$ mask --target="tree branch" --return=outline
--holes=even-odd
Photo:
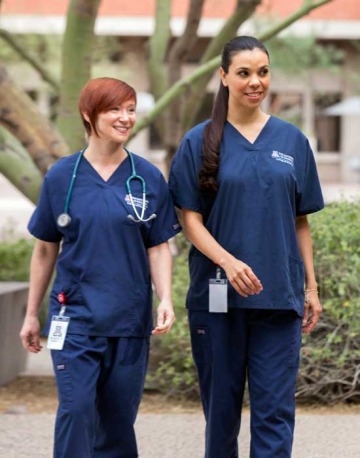
[[[186,58],[188,56],[197,37],[198,28],[201,18],[204,0],[191,0],[188,12],[185,29],[182,35],[176,41],[170,50],[168,59],[169,65],[169,81],[170,85],[174,84],[178,80],[181,73],[181,64]]]
[[[4,29],[0,29],[0,37],[18,54],[26,61],[39,73],[43,80],[50,84],[58,94],[59,88],[59,84],[35,56],[31,55],[19,42],[15,37]]]
[[[164,65],[165,58],[171,33],[169,24],[170,20],[171,2],[170,0],[156,0],[155,23],[154,31],[150,40],[148,50],[149,54],[148,59],[148,71],[150,82],[151,90],[156,100],[165,92],[168,87],[168,81]]]
[[[233,14],[227,19],[219,33],[214,36],[210,42],[200,62],[200,65],[208,61],[219,54],[223,47],[223,45],[236,35],[240,25],[252,15],[257,7],[261,2],[261,0],[238,0],[235,7]],[[195,122],[197,115],[201,109],[204,96],[206,92],[207,85],[212,76],[210,72],[202,78],[192,85],[189,96],[187,99],[187,104],[183,114],[183,118],[182,122],[184,130],[188,130]]]
[[[183,33],[175,42],[171,48],[168,59],[168,63],[169,85],[170,87],[178,81],[181,77],[182,65],[189,54],[197,39],[197,33],[199,24],[201,19],[204,0],[191,0],[186,21],[186,26]],[[175,103],[174,101],[168,108],[164,119],[162,136],[164,140],[164,145],[168,153],[168,157],[172,157],[181,138],[182,132],[181,119],[184,103],[183,97]]]
[[[91,74],[94,34],[94,28],[100,2],[100,0],[71,0],[68,7],[66,27],[62,51],[62,70],[60,90],[59,113],[56,124],[59,130],[66,140],[70,147],[71,151],[75,151],[83,146],[85,140],[84,131],[78,111],[78,99],[81,89],[90,78]]]
[[[150,124],[166,107],[180,96],[200,79],[213,71],[220,66],[221,60],[221,56],[216,56],[206,63],[195,69],[193,73],[181,79],[157,100],[153,109],[135,125],[132,136],[133,137],[139,132]],[[329,3],[334,0],[322,0],[315,2],[305,0],[305,4],[298,11],[267,31],[259,35],[259,39],[263,41],[267,40],[288,27],[297,20],[320,6]]]
[[[68,154],[68,148],[62,138],[47,118],[39,112],[37,105],[21,90],[17,87],[9,77],[4,66],[0,66],[0,124],[12,134],[23,145],[38,168],[43,174],[47,171],[48,167],[59,158]]]
[[[42,181],[42,177],[39,171],[31,160],[26,152],[4,128],[0,127],[0,172],[18,189],[29,199],[34,203],[36,203],[39,193]]]

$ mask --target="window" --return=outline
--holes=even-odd
[[[315,131],[317,139],[317,146],[318,152],[340,152],[341,132],[341,120],[340,116],[329,116],[324,113],[324,109],[339,102],[341,99],[341,93],[317,93],[314,98],[315,110]]]

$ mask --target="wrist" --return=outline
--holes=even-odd
[[[230,253],[226,253],[226,254],[219,258],[220,259],[216,262],[215,260],[215,264],[222,268],[224,270],[232,263],[234,258]]]

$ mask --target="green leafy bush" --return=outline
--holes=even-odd
[[[1,261],[0,266],[0,281],[28,281],[29,277],[29,267],[31,255],[33,247],[33,240],[20,239],[15,241],[11,240],[7,241],[5,240],[0,243],[0,257]]]
[[[315,271],[317,275],[321,300],[324,310],[319,324],[311,334],[303,337],[302,362],[298,379],[298,385],[297,396],[299,400],[310,401],[318,401],[328,404],[344,401],[360,403],[360,201],[351,203],[347,202],[332,203],[324,211],[310,217],[313,238]]]
[[[314,250],[314,260],[321,300],[324,310],[320,323],[312,333],[303,337],[302,360],[298,378],[297,391],[298,400],[304,402],[317,402],[328,404],[339,402],[360,402],[360,202],[340,202],[329,205],[322,211],[310,217]],[[182,236],[177,236],[177,242],[180,246],[180,254],[175,258],[173,295],[176,310],[177,320],[171,332],[167,336],[154,338],[151,352],[150,367],[146,388],[156,390],[168,396],[193,398],[198,396],[198,387],[195,368],[192,361],[190,341],[185,306],[185,298],[188,286],[187,252],[188,246]]]
[[[146,384],[146,390],[154,390],[170,397],[182,397],[191,398],[198,397],[198,388],[196,372],[192,358],[191,351],[190,337],[188,329],[187,314],[185,303],[186,294],[189,282],[188,266],[187,264],[188,244],[182,235],[179,235],[177,242],[179,253],[174,260],[173,291],[173,296],[176,319],[170,333],[163,336],[154,336],[152,340],[149,367]]]
[[[30,261],[34,243],[34,239],[26,239],[22,238],[17,240],[14,240],[10,232],[9,238],[5,237],[0,243],[0,281],[5,282],[29,282],[29,277]],[[41,307],[39,317],[41,328],[45,323],[47,311],[46,310],[47,297]]]

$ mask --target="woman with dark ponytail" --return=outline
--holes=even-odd
[[[173,162],[170,174],[170,187],[175,205],[182,210],[185,233],[192,244],[189,255],[190,285],[186,300],[189,316],[193,357],[198,371],[201,395],[206,422],[206,458],[235,458],[239,456],[237,438],[239,434],[244,387],[247,379],[251,409],[251,458],[287,458],[291,456],[295,414],[295,382],[298,369],[301,344],[301,332],[309,333],[318,322],[321,312],[313,263],[312,243],[307,214],[321,210],[324,205],[313,154],[307,139],[297,127],[264,112],[261,106],[270,86],[270,68],[269,55],[263,44],[254,37],[239,36],[229,41],[224,47],[220,72],[220,88],[215,101],[211,119],[194,127],[184,136]]]

